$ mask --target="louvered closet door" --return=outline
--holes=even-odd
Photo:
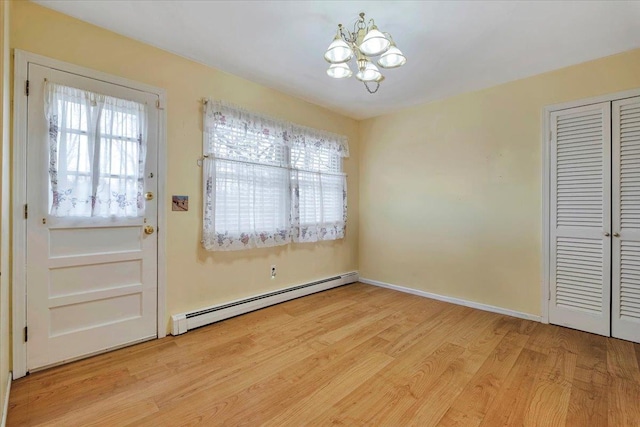
[[[613,227],[614,235],[612,243],[612,336],[633,341],[640,342],[640,97],[613,102]]]
[[[610,336],[610,296],[611,239],[607,236],[611,228],[611,124],[610,103],[602,103],[552,113],[551,118],[551,241],[551,278],[549,319],[552,323],[603,335]]]

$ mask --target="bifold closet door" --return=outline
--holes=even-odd
[[[640,342],[640,97],[613,102],[612,106],[613,142],[613,172],[612,176],[613,204],[612,279],[612,336],[633,341]]]
[[[611,314],[610,304],[611,298],[611,241],[609,236],[611,229],[611,104],[608,102],[559,111],[551,113],[550,180],[551,199],[550,204],[550,237],[551,241],[549,322],[602,335],[610,336]]]

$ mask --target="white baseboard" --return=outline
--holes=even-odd
[[[253,311],[293,299],[359,281],[358,272],[354,271],[304,284],[289,287],[249,297],[210,307],[205,307],[199,310],[176,314],[172,315],[172,335],[179,335],[189,330]]]
[[[2,416],[1,427],[5,427],[6,425],[8,411],[9,403],[9,397],[11,388],[12,378],[12,372],[9,372],[9,374],[6,387],[5,398],[3,405]]]
[[[453,297],[446,296],[406,287],[391,284],[379,281],[364,278],[360,277],[359,281],[366,284],[382,287],[419,296],[464,306],[477,309],[505,315],[534,321],[541,322],[541,316],[531,314],[508,309],[471,301]]]

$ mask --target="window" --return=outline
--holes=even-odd
[[[348,146],[344,137],[282,122],[218,102],[208,101],[205,107],[204,160],[204,209],[203,242],[206,249],[213,250],[234,250],[282,245],[291,242],[309,242],[343,238],[346,224],[346,179],[342,169],[342,157],[348,156]]]
[[[342,157],[330,147],[298,144],[293,143],[290,149],[291,169],[291,184],[293,189],[294,211],[294,219],[298,220],[293,222],[294,241],[305,242],[343,238],[346,219],[346,181],[345,176],[342,172]]]
[[[144,215],[144,201],[142,195],[144,184],[144,167],[146,140],[146,108],[143,104],[46,82],[46,114],[49,124],[49,212],[52,217],[135,217]]]

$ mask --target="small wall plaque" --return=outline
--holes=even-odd
[[[188,211],[188,206],[189,202],[188,201],[189,197],[187,196],[173,195],[172,198],[172,211]]]

